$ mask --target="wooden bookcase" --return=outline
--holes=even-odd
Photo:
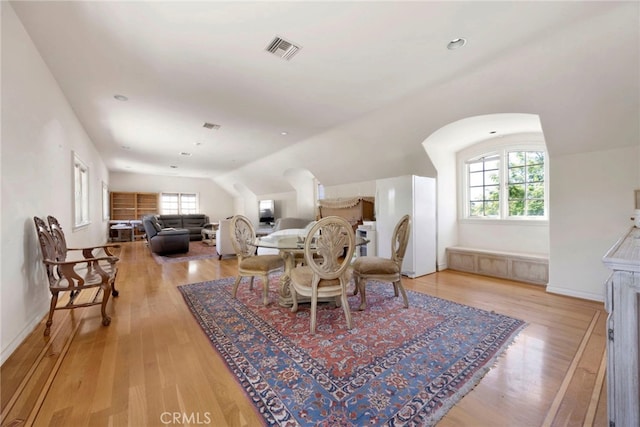
[[[111,221],[141,220],[143,216],[150,214],[159,214],[159,193],[127,192],[110,192],[110,217]],[[144,233],[139,226],[134,230],[135,236],[140,236]]]

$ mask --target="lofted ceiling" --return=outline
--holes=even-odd
[[[509,71],[525,74],[536,84],[551,71],[562,74],[572,64],[583,64],[585,58],[613,49],[616,61],[638,46],[637,3],[605,2],[293,2],[262,2],[175,1],[171,2],[17,1],[10,2],[110,171],[211,178],[229,190],[240,183],[257,194],[285,190],[282,177],[288,169],[299,166],[328,181],[346,182],[372,178],[365,173],[346,175],[325,168],[332,156],[319,156],[313,151],[346,136],[373,144],[366,156],[379,157],[372,162],[383,164],[388,157],[375,138],[389,111],[417,93],[435,94],[507,57],[536,58],[529,63],[518,61],[524,69],[495,68],[482,80],[496,87]],[[411,157],[414,150],[422,150],[420,143],[440,127],[473,114],[508,113],[538,113],[520,101],[502,105],[485,94],[476,112],[466,100],[457,107],[461,114],[444,114],[430,123],[426,113],[418,132],[397,139],[398,162]],[[264,50],[276,35],[302,47],[292,59],[286,61]],[[604,60],[590,62],[583,73],[606,80],[615,64]],[[618,80],[631,81],[623,89],[637,85],[637,67],[620,67]],[[462,36],[469,41],[463,49],[447,50],[447,42]],[[262,176],[255,166],[266,159],[274,159]],[[606,35],[591,47],[587,42],[595,34]],[[548,103],[554,103],[555,86],[549,84]],[[637,99],[625,103],[625,112],[638,107]],[[396,116],[388,127],[406,128]],[[544,52],[540,46],[558,48],[558,52]],[[451,104],[457,98],[441,99],[436,102]],[[219,125],[219,129],[205,129],[204,123]],[[636,52],[629,60],[632,66],[638,61]],[[114,95],[125,95],[126,101],[116,100]],[[561,150],[579,151],[565,144]],[[501,90],[506,97],[511,89],[507,86]],[[348,129],[351,123],[359,123],[358,128]]]

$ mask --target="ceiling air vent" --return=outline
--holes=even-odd
[[[302,47],[296,45],[281,38],[276,36],[272,42],[267,46],[266,51],[270,52],[277,56],[286,60],[290,60]]]
[[[204,128],[216,130],[220,129],[221,126],[220,125],[206,122],[203,125]]]

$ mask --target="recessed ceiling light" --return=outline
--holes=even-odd
[[[447,49],[452,50],[454,50],[464,46],[466,44],[467,40],[464,38],[458,38],[451,40],[447,45]]]
[[[128,99],[129,98],[125,96],[120,94],[116,94],[115,96],[114,94],[114,98],[119,101],[127,101]]]
[[[495,134],[498,132],[494,130],[495,131],[490,131],[489,134]]]
[[[206,121],[203,125],[203,127],[204,127],[211,130],[212,129],[216,130],[220,129],[221,126],[219,124],[215,124],[207,122]]]
[[[202,144],[202,142],[195,142],[194,145],[197,146],[201,146]]]
[[[287,133],[289,132],[283,131],[282,130],[281,135],[285,136],[289,134]]]
[[[187,157],[192,155],[192,153],[188,152],[180,152],[180,155],[184,156],[188,156]]]
[[[170,165],[170,168],[175,169],[177,169],[179,167],[175,165]]]

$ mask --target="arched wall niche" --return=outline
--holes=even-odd
[[[516,141],[520,138],[534,138],[544,141],[544,137],[539,116],[535,114],[517,113],[502,113],[468,117],[445,125],[426,138],[422,144],[437,171],[438,262],[439,269],[446,268],[445,248],[452,246],[467,246],[498,251],[538,253],[548,255],[549,249],[549,227],[547,221],[526,222],[522,221],[467,221],[459,219],[458,208],[458,173],[457,152],[479,144],[491,145],[491,140],[502,140],[506,138]]]

